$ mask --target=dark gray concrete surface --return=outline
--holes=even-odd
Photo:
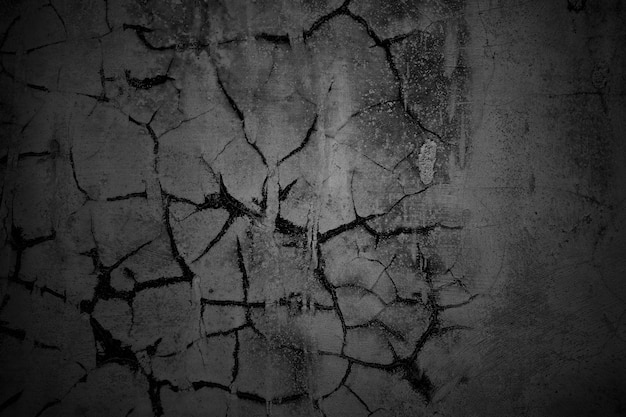
[[[177,0],[0,0],[0,416],[326,416],[535,416],[617,416],[626,414],[626,103],[626,12],[620,0]]]

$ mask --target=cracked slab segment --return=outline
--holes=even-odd
[[[64,30],[63,23],[52,7],[41,7],[29,12],[19,19],[11,29],[3,43],[3,50],[13,52],[20,51],[24,51],[64,41],[66,38],[66,34]],[[40,30],[31,30],[35,27],[42,29]]]
[[[27,70],[15,74],[18,78],[22,78],[24,82],[52,91],[71,93],[97,95],[101,88],[100,78],[98,72],[101,60],[100,45],[97,40],[69,41],[48,46],[33,51],[24,56],[22,64]],[[65,101],[61,109],[66,106]],[[19,67],[14,68],[19,71]]]
[[[310,221],[310,215],[314,206],[312,202],[317,196],[315,192],[315,188],[303,177],[297,177],[294,183],[286,183],[286,186],[281,190],[287,190],[283,198],[280,202],[280,217],[288,222],[305,230],[307,225]]]
[[[236,199],[248,207],[259,209],[262,205],[263,201],[264,186],[267,174],[267,167],[263,158],[259,153],[256,147],[247,142],[245,138],[237,137],[230,145],[226,147],[222,153],[217,156],[213,164],[215,171],[220,174],[224,184],[230,194]]]
[[[160,0],[149,4],[138,2],[122,2],[121,5],[129,19],[141,28],[149,27],[149,30],[141,29],[142,38],[150,50],[175,49],[192,49],[208,44],[211,30],[210,18],[218,2],[213,1],[196,3],[174,2]]]
[[[207,50],[197,51],[189,51],[185,50],[177,53],[174,58],[168,72],[178,93],[178,109],[186,119],[192,118],[210,110],[214,110],[215,106],[229,105],[224,100],[223,94],[218,83],[217,73],[212,59]]]
[[[416,31],[427,31],[434,23],[447,20],[458,14],[464,3],[463,1],[454,1],[420,0],[408,2],[400,0],[394,0],[382,2],[371,0],[352,1],[349,7],[355,14],[364,18],[376,33],[384,39],[392,39],[401,37]]]
[[[104,265],[109,266],[113,265],[127,255],[152,241],[162,233],[162,210],[143,198],[130,198],[125,200],[101,202],[90,202],[89,206],[91,210],[92,220],[91,229],[93,234],[100,259]]]
[[[268,407],[267,403],[262,402],[243,399],[239,398],[232,394],[229,398],[229,415],[238,416],[263,417],[267,417]]]
[[[453,395],[454,390],[458,390],[474,376],[467,365],[471,360],[477,360],[477,349],[468,349],[468,346],[477,346],[480,342],[480,336],[466,331],[464,332],[449,333],[426,343],[418,359],[418,366],[428,374],[434,386],[433,399],[434,403],[442,402],[448,395]],[[443,360],[443,352],[445,352],[445,360]]]
[[[379,165],[374,161],[368,159],[363,156],[358,158],[360,163],[353,168],[350,183],[351,192],[354,205],[354,210],[360,216],[365,217],[379,215],[384,213],[390,209],[396,201],[403,197],[404,193],[404,185],[398,175],[394,172]]]
[[[189,389],[193,382],[202,381],[227,386],[231,383],[232,375],[232,370],[234,362],[233,354],[235,350],[236,342],[234,333],[229,335],[218,335],[210,337],[202,337],[174,352],[158,354],[151,358],[151,369],[154,376],[159,380],[165,380],[182,389]]]
[[[377,320],[384,325],[389,337],[389,340],[394,350],[399,356],[404,357],[408,356],[415,347],[418,341],[425,333],[430,323],[431,315],[432,314],[426,306],[419,303],[407,304],[397,302],[386,306],[384,310],[377,316]]]
[[[405,401],[405,399],[416,395],[420,395],[403,376],[401,372],[394,372],[390,373],[379,369],[364,367],[360,365],[354,365],[353,370],[346,381],[346,386],[356,395],[357,395],[372,412],[379,409],[387,410],[392,415],[408,416],[417,415],[424,415],[429,412],[426,402],[422,401]]]
[[[228,416],[229,406],[229,394],[219,389],[205,387],[187,391],[176,389],[172,389],[166,386],[160,390],[160,396],[163,407],[163,415],[167,417],[184,417],[196,415],[200,412],[204,415],[220,417],[219,416]]]
[[[325,306],[332,305],[328,291],[319,282],[311,265],[311,251],[301,239],[293,239],[288,235],[273,234],[269,236],[263,228],[252,227],[249,234],[249,239],[242,241],[243,257],[249,277],[249,301],[253,302],[274,303],[293,296],[301,297],[305,305],[316,303]],[[286,276],[291,278],[287,280],[282,278]]]
[[[166,354],[184,349],[190,343],[198,337],[199,331],[200,305],[193,301],[191,285],[185,283],[180,283],[154,288],[149,288],[137,293],[132,303],[134,315],[133,324],[130,334],[131,345],[138,349],[142,349],[160,339],[156,353],[161,354]]]
[[[304,392],[306,382],[302,380],[303,376],[300,372],[306,369],[305,358],[302,354],[295,350],[274,345],[268,344],[266,339],[250,329],[244,329],[239,332],[238,373],[233,384],[237,391],[250,393],[258,396],[267,401],[298,395]]]
[[[379,326],[369,325],[365,327],[348,328],[346,335],[346,344],[344,352],[346,356],[366,363],[382,365],[390,365],[394,360],[394,353],[384,330]]]
[[[473,295],[460,303],[447,305],[445,309],[441,312],[439,316],[441,323],[454,329],[455,326],[466,331],[471,331],[476,327],[476,323],[484,319],[485,315],[484,310],[489,306],[489,298],[478,295]]]
[[[219,182],[217,176],[203,158],[200,149],[196,147],[192,141],[169,141],[169,137],[176,138],[176,136],[166,136],[159,140],[159,155],[157,164],[160,183],[164,191],[174,196],[188,200],[197,204],[202,203],[207,195],[219,192]]]
[[[133,341],[131,334],[134,323],[134,311],[133,304],[121,299],[109,299],[107,300],[99,300],[93,309],[91,317],[97,321],[103,328],[108,330],[113,338],[127,345],[131,345]]]
[[[321,17],[341,6],[342,0],[305,0],[281,3],[265,0],[252,3],[240,0],[223,3],[219,2],[210,18],[210,26],[212,30],[212,36],[222,43],[234,39],[239,39],[251,34],[266,34],[278,36],[284,36],[289,35],[288,41],[280,42],[293,43],[297,42],[297,36],[312,25]]]
[[[29,121],[29,122],[20,129],[19,152],[24,153],[42,154],[49,153],[54,157],[58,153],[62,153],[66,150],[61,149],[60,143],[64,141],[61,138],[63,137],[65,125],[59,121],[64,121],[67,115],[67,110],[62,107],[67,103],[59,98],[44,101]]]
[[[64,1],[54,1],[54,6],[60,18],[63,20],[64,28],[69,39],[97,38],[109,33],[110,29],[107,23],[107,13],[108,1],[88,0],[68,0]]]
[[[106,77],[114,77],[121,80],[125,79],[125,71],[130,71],[133,77],[141,79],[159,74],[165,74],[173,56],[173,51],[153,51],[147,54],[145,47],[132,29],[128,28],[127,29],[119,28],[123,30],[117,30],[102,38],[102,64],[104,73]]]
[[[374,237],[370,234],[362,227],[354,227],[329,239],[322,244],[322,251],[327,267],[327,271],[330,275],[334,270],[338,275],[345,267],[345,263],[361,256],[367,259],[376,259],[376,253],[377,243]]]
[[[259,91],[270,78],[274,69],[275,46],[268,44],[260,44],[251,40],[245,40],[241,42],[226,43],[217,47],[215,51],[215,63],[223,89],[223,94],[229,96],[240,111],[245,120],[246,115],[250,112],[255,103],[260,102]]]
[[[460,134],[463,115],[466,111],[464,100],[467,94],[465,89],[468,73],[464,66],[465,58],[464,48],[467,38],[463,20],[452,17],[448,19],[433,22],[426,31],[418,30],[392,44],[390,50],[394,61],[399,70],[398,75],[402,84],[403,105],[407,112],[419,121],[425,132],[433,139],[456,144],[460,143]]]
[[[56,238],[61,244],[73,249],[77,253],[87,253],[91,250],[96,247],[95,241],[93,233],[83,233],[87,230],[91,230],[92,222],[92,208],[90,204],[85,204],[86,199],[77,197],[83,197],[77,189],[69,192],[69,196],[59,190],[58,198],[67,196],[63,201],[71,203],[68,207],[64,207],[64,211],[68,212],[67,216],[63,216],[56,226]],[[76,204],[80,201],[80,205]]]
[[[325,98],[320,96],[319,100],[326,100],[325,112],[322,116],[324,129],[329,132],[336,131],[349,116],[362,109],[377,103],[397,99],[397,83],[386,59],[385,51],[378,47],[372,47],[375,43],[362,25],[345,15],[340,15],[322,24],[306,41],[318,79],[316,81],[323,91],[328,91]]]
[[[352,167],[351,162],[355,159],[355,154],[350,149],[341,146],[336,143],[331,143],[330,145],[326,145],[321,155],[326,158],[327,165],[322,165],[318,172],[319,178],[316,182],[319,188],[317,190],[319,205],[317,216],[317,225],[319,233],[323,233],[336,228],[353,220],[355,216],[350,186]]]
[[[440,228],[454,230],[460,230],[468,220],[468,214],[457,199],[452,196],[459,190],[454,186],[443,184],[434,184],[422,191],[407,196],[400,201],[396,200],[390,211],[383,215],[370,220],[366,223],[378,233],[386,234],[391,236],[401,234],[400,232],[414,230],[417,236],[423,236],[428,234],[433,230]]]
[[[99,104],[83,121],[75,121],[71,139],[71,147],[75,169],[76,181],[92,199],[105,199],[137,193],[145,192],[147,177],[152,169],[152,140],[147,132],[132,123],[128,117],[112,106]]]
[[[308,398],[300,398],[300,399],[286,403],[273,404],[268,407],[272,416],[281,417],[299,416],[304,417],[311,417],[318,416],[319,412]]]
[[[138,251],[118,265],[111,273],[111,286],[116,289],[124,291],[131,290],[137,284],[145,283],[163,278],[178,277],[184,276],[180,266],[172,255],[171,246],[168,238],[164,231],[152,241],[144,246],[142,245]]]
[[[75,308],[48,293],[31,293],[20,287],[11,284],[4,295],[0,315],[0,365],[3,371],[3,381],[13,382],[0,384],[0,396],[3,406],[3,411],[11,415],[36,415],[48,404],[56,401],[66,395],[87,372],[95,367],[94,341],[87,324],[79,315]],[[18,401],[28,397],[29,401]],[[20,391],[21,395],[12,397]],[[15,401],[9,401],[13,397]]]
[[[53,215],[51,209],[51,204],[54,197],[53,192],[54,188],[53,173],[54,167],[50,160],[35,158],[19,161],[17,167],[19,174],[12,203],[13,207],[13,225],[18,228],[23,238],[28,239],[49,235],[53,232]]]
[[[210,251],[191,263],[190,268],[196,276],[196,283],[201,296],[207,300],[214,300],[236,302],[244,301],[244,296],[247,290],[247,283],[244,279],[244,272],[239,261],[238,246],[238,237],[242,235],[248,225],[247,220],[239,218],[234,221],[217,241],[214,239],[197,247],[204,252],[210,247]]]
[[[452,305],[459,305],[464,304],[468,302],[472,299],[472,295],[467,289],[463,287],[462,283],[457,283],[456,282],[452,283],[446,284],[436,290],[437,294],[438,303],[443,306]]]
[[[223,45],[217,51],[218,56],[217,63],[223,82],[224,93],[231,97],[241,115],[247,138],[256,145],[272,167],[296,149],[306,137],[313,123],[317,118],[315,111],[317,106],[312,100],[309,91],[311,87],[301,78],[307,64],[306,57],[299,57],[294,50],[270,46],[257,42],[237,42]],[[241,71],[242,66],[248,70]]]
[[[350,363],[345,359],[337,356],[336,355],[319,355],[310,361],[309,374],[309,378],[307,384],[307,389],[310,397],[314,399],[319,399],[329,395],[339,387],[344,379],[350,368]]]
[[[168,73],[172,83],[177,92],[176,97],[171,97],[170,101],[178,103],[175,111],[159,111],[154,120],[160,128],[155,130],[165,148],[164,149],[174,150],[179,147],[190,152],[189,158],[195,158],[199,153],[210,164],[225,145],[236,137],[243,136],[241,121],[233,111],[231,105],[223,92],[217,71],[206,51],[198,54],[185,53],[177,54],[173,60],[168,62]],[[167,72],[162,70],[161,75]],[[181,136],[186,141],[181,141]]]
[[[407,304],[402,302],[396,302],[386,306],[384,310],[378,315],[377,319],[381,322],[399,338],[404,341],[410,346],[415,346],[411,343],[425,332],[428,327],[431,312],[426,306],[419,303],[411,303]]]
[[[284,218],[299,226],[305,226],[309,221],[309,227],[315,227],[322,233],[348,222],[354,218],[354,211],[350,191],[350,183],[352,166],[351,161],[355,158],[355,154],[348,148],[339,145],[335,142],[327,140],[323,134],[313,134],[308,144],[300,151],[284,161],[279,167],[280,179],[279,186],[284,190],[295,180],[293,185],[280,201],[281,214],[284,213]]]
[[[246,117],[246,127],[248,135],[270,162],[276,163],[291,154],[302,142],[306,136],[312,122],[316,120],[315,107],[311,102],[299,96],[296,90],[285,97],[268,97],[262,106],[253,109]],[[282,85],[281,79],[274,83]]]
[[[344,286],[336,289],[338,304],[340,308],[347,326],[353,326],[365,324],[377,316],[384,308],[384,303],[376,294],[361,287],[355,286]]]
[[[413,150],[419,148],[424,141],[423,131],[417,122],[408,115],[397,98],[387,101],[380,101],[358,109],[345,120],[334,136],[336,141],[352,148],[362,154],[368,159],[388,170],[393,171],[394,167],[408,154]]]
[[[202,255],[205,248],[219,235],[230,217],[230,215],[226,210],[220,209],[209,209],[199,210],[192,204],[173,202],[170,207],[170,220],[175,241],[182,255],[189,264]]]
[[[267,340],[271,344],[290,347],[307,352],[314,352],[319,351],[337,353],[341,352],[344,340],[343,330],[341,322],[335,311],[315,311],[314,307],[310,310],[305,301],[302,306],[295,304],[291,306],[269,306],[262,309],[254,309],[251,314],[251,320],[254,326]]]
[[[293,416],[312,417],[319,416],[319,410],[311,400],[303,396],[293,400],[276,404],[272,403],[266,407],[270,415],[278,417],[288,417]]]
[[[464,275],[464,271],[468,271],[472,268],[464,261],[464,253],[471,242],[470,237],[469,230],[471,218],[465,213],[461,213],[461,217],[456,224],[464,227],[441,227],[431,230],[428,235],[428,239],[424,241],[421,248],[424,255],[435,261],[432,267],[435,268],[437,275],[442,277],[448,273],[460,277]],[[438,282],[437,278],[433,278],[433,285],[438,286],[448,282]]]
[[[3,338],[0,342],[0,353],[2,357],[0,361],[3,371],[3,378],[11,378],[16,384],[4,384],[0,391],[0,401],[3,406],[3,412],[8,415],[36,415],[50,403],[54,403],[67,394],[77,382],[84,377],[86,370],[65,353],[43,345],[38,346],[28,342],[22,342],[12,338]],[[26,399],[29,401],[19,401]]]
[[[245,325],[247,322],[246,314],[247,310],[242,306],[220,305],[204,305],[202,313],[202,323],[205,334],[209,335],[219,333],[224,333],[232,331]]]
[[[420,261],[421,257],[420,253],[422,241],[414,236],[405,236],[401,235],[382,240],[377,246],[377,253],[381,260],[387,265],[386,272],[394,284],[397,295],[402,298],[409,299],[416,298],[421,299],[429,290],[426,280],[426,277],[420,265]]]
[[[21,259],[20,277],[27,281],[34,282],[40,287],[46,287],[62,295],[66,300],[76,304],[83,300],[91,298],[97,277],[93,273],[93,263],[89,258],[77,253],[72,253],[72,249],[55,240],[45,242],[25,250]]]
[[[171,77],[163,74],[158,74],[152,77],[141,78],[133,76],[131,70],[125,70],[123,78],[119,76],[105,77],[105,86],[101,94],[105,97],[99,99],[110,101],[122,112],[128,115],[133,123],[143,126],[155,144],[158,140],[158,136],[169,129],[173,128],[184,120],[177,107],[177,100],[178,92],[171,82]],[[165,114],[172,117],[173,121],[161,116]]]
[[[332,284],[338,286],[357,286],[374,293],[386,303],[391,301],[395,298],[397,291],[397,286],[387,272],[389,268],[395,261],[395,253],[389,256],[377,248],[379,244],[373,236],[362,227],[358,227],[340,234],[326,241],[322,247],[322,253],[324,257],[326,275]]]
[[[0,320],[10,328],[19,329],[23,335],[23,339],[32,342],[36,341],[55,350],[59,350],[73,361],[80,363],[85,368],[90,369],[95,366],[94,345],[94,340],[89,324],[73,305],[66,303],[56,295],[43,291],[33,297],[30,292],[23,288],[12,286],[7,305],[0,312]],[[28,315],[23,311],[30,311]]]
[[[392,415],[391,412],[385,409],[378,409],[374,411],[367,417],[393,417],[393,413]]]
[[[370,413],[366,406],[354,394],[350,389],[345,386],[341,386],[339,389],[321,401],[320,407],[327,417],[367,417]]]
[[[102,410],[121,415],[125,415],[132,409],[136,416],[147,416],[153,411],[148,395],[148,384],[146,380],[141,374],[133,372],[129,369],[119,364],[109,363],[89,373],[84,381],[78,384],[58,403],[45,410],[41,415],[47,417],[58,415],[72,415],[97,416],[102,415]]]

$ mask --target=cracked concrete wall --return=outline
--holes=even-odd
[[[0,416],[19,416],[608,416],[624,414],[626,333],[625,146],[625,13],[619,0],[391,0],[178,0],[26,0],[0,1],[1,192],[0,347]]]

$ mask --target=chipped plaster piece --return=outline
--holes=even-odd
[[[436,159],[437,145],[435,141],[429,139],[421,146],[418,158],[418,167],[421,181],[426,185],[430,184],[433,180],[435,169],[434,171],[434,167]]]

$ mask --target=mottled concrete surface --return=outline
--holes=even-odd
[[[0,220],[0,416],[375,416],[617,416],[626,414],[626,71],[626,12],[620,0],[210,0],[0,0]]]

